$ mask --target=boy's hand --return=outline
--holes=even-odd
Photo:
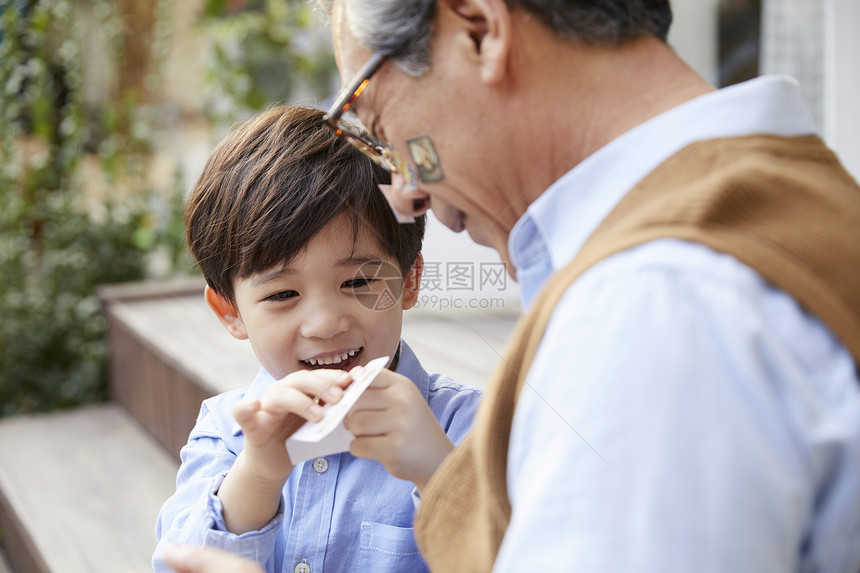
[[[317,421],[322,418],[323,408],[313,400],[318,396],[324,403],[336,403],[343,397],[343,390],[353,380],[351,375],[340,370],[320,369],[312,371],[297,371],[268,386],[259,400],[242,400],[234,406],[233,413],[244,434],[244,449],[237,458],[218,491],[223,507],[223,516],[228,530],[237,534],[259,529],[270,521],[277,511],[283,487],[293,467],[285,446],[285,440],[308,420]]]
[[[410,379],[389,370],[383,370],[358,400],[344,420],[344,424],[356,438],[350,445],[350,452],[357,457],[376,459],[382,463],[390,474],[401,479],[412,481],[420,492],[443,460],[454,448],[420,391]]]
[[[285,441],[307,421],[319,421],[323,415],[323,407],[313,401],[316,396],[324,403],[336,403],[343,397],[343,390],[353,379],[351,375],[340,370],[321,369],[312,371],[297,371],[268,386],[259,400],[242,400],[233,408],[233,414],[243,431],[246,462],[261,479],[272,480],[286,480],[293,467],[285,447]]]

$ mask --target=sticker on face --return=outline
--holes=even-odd
[[[422,136],[407,141],[409,151],[418,170],[418,174],[421,180],[426,183],[442,180],[444,176],[438,156],[434,147],[428,136]]]

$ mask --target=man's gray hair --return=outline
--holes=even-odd
[[[593,45],[619,45],[633,39],[650,34],[665,42],[672,19],[671,7],[668,0],[505,0],[511,8],[521,8],[533,15],[561,37]],[[347,21],[354,36],[361,44],[371,50],[389,56],[408,74],[418,76],[428,71],[430,63],[430,45],[437,0],[343,0]],[[333,0],[316,0],[324,12],[330,14]]]
[[[436,0],[343,0],[343,6],[350,31],[360,44],[373,51],[390,57],[406,73],[413,76],[420,76],[429,69],[430,55],[430,42],[433,31],[433,21],[436,9]],[[327,16],[331,15],[334,0],[316,0],[318,11]]]

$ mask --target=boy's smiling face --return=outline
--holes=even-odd
[[[318,233],[293,260],[248,277],[234,280],[235,305],[210,289],[206,288],[206,301],[234,338],[249,339],[258,361],[277,380],[297,370],[325,367],[347,370],[383,355],[394,356],[400,339],[403,310],[412,307],[417,299],[421,272],[420,255],[416,266],[403,278],[394,257],[386,253],[368,227],[362,227],[355,241],[352,220],[345,214],[340,214]],[[399,280],[391,281],[391,269],[396,269]],[[387,298],[386,290],[396,298]]]

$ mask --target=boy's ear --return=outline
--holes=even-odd
[[[207,285],[204,290],[204,297],[209,307],[232,336],[238,339],[243,340],[248,338],[247,331],[235,305]]]
[[[403,310],[407,310],[411,308],[416,304],[420,288],[421,277],[423,273],[423,255],[419,252],[412,266],[404,277],[403,294],[403,301],[402,306]]]

